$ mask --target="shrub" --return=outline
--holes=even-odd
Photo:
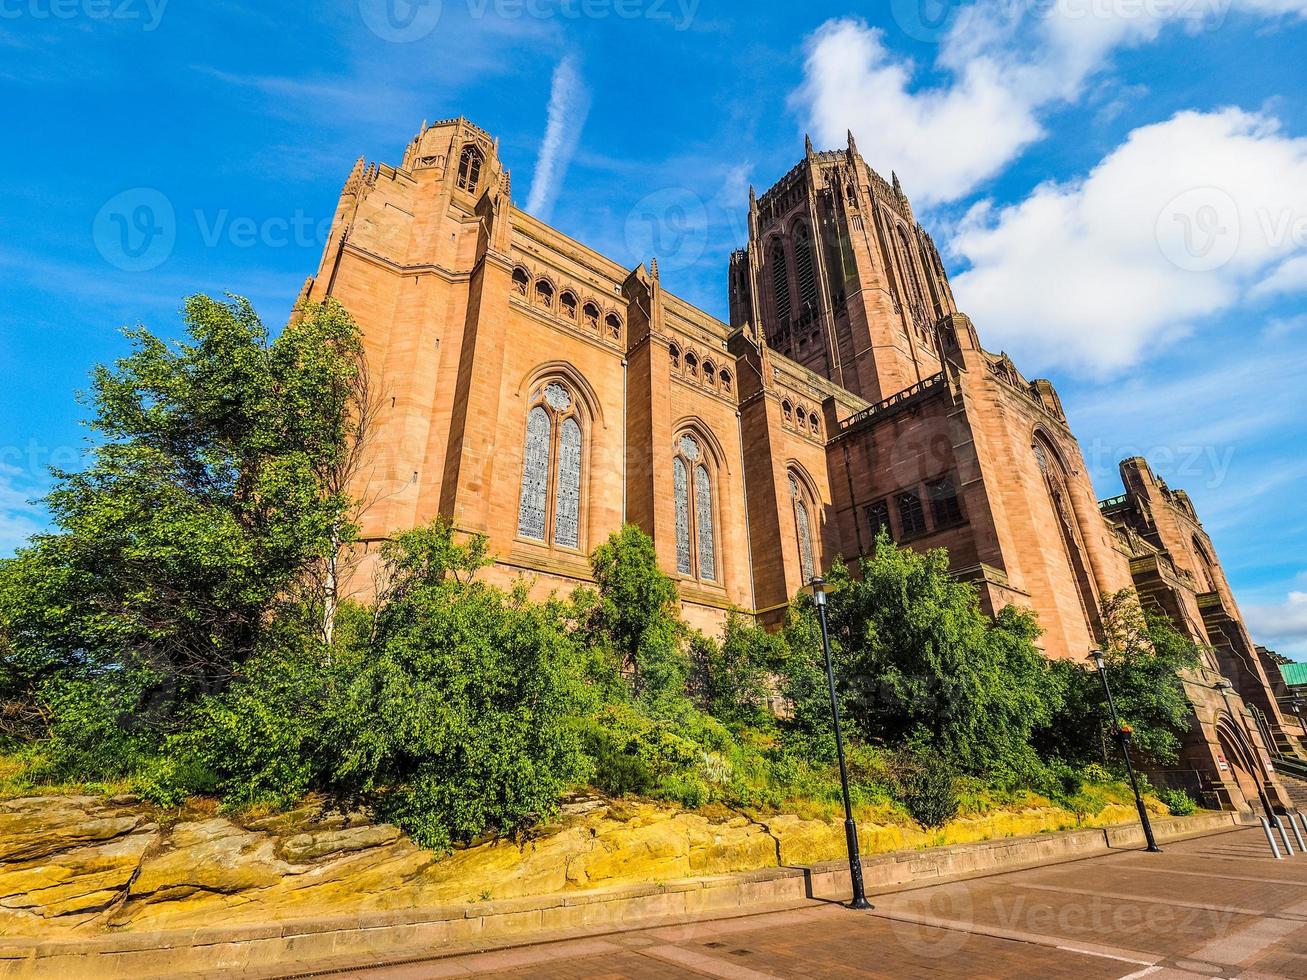
[[[920,750],[912,753],[901,753],[896,759],[896,796],[914,820],[927,829],[942,827],[957,815],[960,803],[954,784],[954,776],[946,760],[936,752]]]
[[[1167,807],[1173,816],[1186,816],[1195,813],[1198,808],[1196,803],[1185,791],[1178,789],[1162,789],[1157,793],[1158,797]]]
[[[1095,784],[1105,784],[1115,781],[1113,776],[1106,767],[1099,763],[1093,762],[1085,766],[1082,771],[1085,781]]]
[[[843,717],[847,719],[850,736],[889,746],[928,743],[966,773],[1025,779],[1040,766],[1029,744],[1032,731],[1046,722],[1059,695],[1047,661],[1034,644],[1040,632],[1032,615],[1009,606],[992,619],[981,610],[975,587],[951,576],[946,551],[938,549],[922,554],[899,548],[882,535],[872,558],[862,561],[858,578],[838,563],[828,577],[837,590],[830,596],[828,617]],[[792,654],[788,662],[787,693],[795,705],[795,720],[810,743],[831,724],[818,630],[810,624],[817,618],[810,599],[797,602],[795,615],[800,621],[788,630]]]
[[[1169,766],[1175,762],[1191,711],[1180,674],[1200,662],[1200,649],[1161,615],[1141,607],[1134,592],[1127,590],[1103,598],[1106,669],[1121,721],[1132,726],[1131,752],[1140,760]],[[1036,744],[1046,757],[1056,756],[1073,763],[1122,764],[1098,671],[1072,661],[1055,661],[1050,670],[1065,696],[1047,724],[1036,734]]]

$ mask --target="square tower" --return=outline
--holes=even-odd
[[[816,152],[808,139],[804,159],[759,198],[750,190],[749,245],[732,255],[729,286],[732,325],[761,324],[768,346],[870,402],[877,402],[939,373],[942,367],[935,324],[944,316],[957,311],[940,256],[931,238],[917,222],[896,176],[888,183],[862,160],[851,132],[844,150]]]

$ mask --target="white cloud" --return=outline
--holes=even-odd
[[[569,54],[556,66],[552,79],[545,134],[539,152],[526,207],[527,211],[544,221],[548,221],[559,190],[573,155],[590,106],[590,97],[578,71],[573,57]]]
[[[1088,80],[1105,66],[1115,49],[1152,42],[1170,24],[1194,31],[1219,25],[1233,7],[1264,18],[1307,14],[1307,0],[1057,0],[1052,4],[1010,4],[936,5],[947,17],[941,26],[909,21],[928,4],[893,4],[899,27],[910,36],[940,42],[934,69],[947,76],[941,84],[920,86],[918,66],[887,49],[884,32],[857,18],[832,19],[820,26],[808,39],[804,79],[792,101],[814,136],[826,145],[838,145],[848,128],[863,139],[861,150],[878,170],[898,170],[915,202],[925,204],[959,199],[999,172],[1028,145],[1044,136],[1040,116],[1057,104],[1079,99]]]
[[[1256,641],[1285,652],[1302,649],[1307,651],[1307,592],[1291,591],[1282,603],[1244,605],[1242,609],[1245,618]]]
[[[913,199],[923,204],[957,198],[1000,170],[1020,148],[1042,135],[1028,99],[1013,91],[995,65],[982,59],[970,63],[953,85],[911,92],[912,63],[896,60],[883,44],[883,33],[858,21],[840,20],[823,24],[810,41],[803,86],[797,94],[818,140],[828,145],[841,142],[847,128],[864,137],[861,149],[875,167],[887,173],[894,168],[908,178]],[[966,149],[949,153],[949,145]]]
[[[1269,296],[1277,294],[1307,291],[1307,255],[1299,255],[1285,261],[1275,268],[1272,273],[1254,287],[1250,294],[1256,297]]]
[[[1198,320],[1231,308],[1268,269],[1305,244],[1283,230],[1286,218],[1307,214],[1307,140],[1285,136],[1275,118],[1229,109],[1210,113],[1182,112],[1163,122],[1137,129],[1080,181],[1042,184],[1018,204],[997,208],[984,201],[970,209],[949,247],[970,266],[953,280],[958,301],[990,342],[1018,350],[1024,362],[1039,370],[1050,365],[1102,376],[1133,365],[1147,352],[1182,337]]]

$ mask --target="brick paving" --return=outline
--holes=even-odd
[[[772,978],[901,977],[1094,978],[1275,977],[1307,978],[1307,855],[1272,861],[1259,829],[1241,830],[1168,844],[1160,856],[1128,851],[1061,864],[929,886],[912,886],[874,897],[874,912],[854,912],[832,903],[816,901],[797,909],[631,930],[627,932],[352,971],[361,980],[423,980],[442,977],[537,978],[544,980],[642,980],[694,976],[757,980]]]

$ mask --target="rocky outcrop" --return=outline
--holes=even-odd
[[[195,805],[180,812],[161,813],[131,797],[66,796],[0,801],[0,934],[49,936],[119,930],[241,924],[285,918],[471,903],[781,866],[807,865],[843,857],[845,845],[840,822],[783,815],[756,817],[724,811],[712,816],[644,802],[584,800],[567,807],[563,819],[522,842],[496,840],[439,857],[413,844],[394,827],[369,823],[362,814],[329,813],[315,801],[289,813],[238,820]],[[859,827],[864,853],[877,853],[932,844],[965,842],[1058,829],[1075,821],[1068,812],[1052,807],[1029,807],[955,821],[942,831],[929,834],[903,820],[862,818]],[[1100,826],[1132,818],[1133,810],[1112,805],[1092,822]]]

